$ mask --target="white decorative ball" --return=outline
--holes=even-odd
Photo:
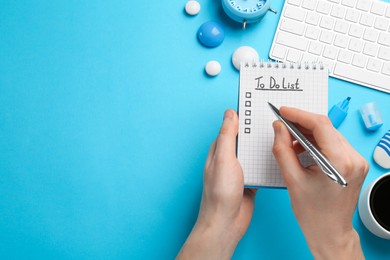
[[[240,64],[243,62],[258,62],[259,60],[259,56],[257,52],[254,48],[247,46],[241,46],[235,50],[232,56],[232,62],[234,66],[237,70],[240,70]]]
[[[186,3],[185,10],[187,14],[192,15],[197,15],[200,11],[200,4],[196,1],[191,0]]]
[[[221,66],[219,62],[214,60],[210,60],[206,65],[205,69],[206,73],[210,76],[214,76],[218,75],[221,71]]]

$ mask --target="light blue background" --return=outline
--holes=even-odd
[[[186,1],[48,1],[12,1],[0,0],[0,247],[0,259],[41,258],[70,259],[174,259],[196,220],[201,195],[203,166],[209,146],[218,133],[225,108],[237,108],[238,74],[231,65],[231,55],[238,46],[249,45],[257,49],[262,59],[267,59],[283,1],[273,1],[272,7],[278,11],[278,15],[269,12],[259,24],[251,25],[244,31],[223,14],[219,1],[199,1],[203,10],[195,17],[188,16],[183,12]],[[293,214],[286,190],[260,189],[257,195],[255,212],[250,228],[236,250],[234,259],[282,259],[291,258],[308,259],[312,257]],[[385,172],[372,161],[372,153],[377,142],[390,127],[390,95],[332,78],[329,82],[329,104],[333,105],[348,96],[352,97],[349,115],[339,129],[359,152],[370,162],[371,166],[365,185]],[[379,239],[367,231],[356,213],[353,222],[360,235],[363,248],[368,259],[390,259],[390,241]],[[213,49],[204,48],[196,41],[197,28],[207,20],[219,20],[225,27],[226,38],[222,45]],[[357,111],[361,105],[371,101],[378,101],[385,123],[377,132],[366,132]],[[207,77],[203,70],[206,63],[214,58],[222,64],[222,73],[214,78]]]

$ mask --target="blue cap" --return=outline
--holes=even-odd
[[[328,115],[329,118],[335,128],[338,128],[339,126],[343,121],[347,115],[348,110],[349,106],[349,102],[351,98],[352,97],[348,97],[348,98],[339,103],[335,105],[329,110]]]
[[[360,109],[360,113],[364,122],[365,125],[368,130],[376,130],[380,128],[383,124],[383,122],[378,106],[379,105],[375,102],[369,102],[371,103],[364,104]]]

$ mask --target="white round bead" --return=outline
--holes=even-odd
[[[235,50],[232,56],[232,62],[234,66],[237,70],[240,70],[240,64],[243,62],[258,62],[259,60],[259,56],[256,50],[251,47],[247,46],[241,46]]]
[[[221,66],[219,62],[214,60],[207,62],[205,69],[206,73],[210,76],[214,76],[218,75],[221,71]]]
[[[200,4],[196,1],[191,0],[186,3],[185,10],[187,14],[192,15],[197,15],[200,11]]]

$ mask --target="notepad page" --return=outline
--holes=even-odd
[[[299,66],[295,64],[265,63],[260,62],[248,65],[242,65],[240,72],[239,103],[239,129],[237,151],[237,155],[243,169],[245,186],[256,186],[285,187],[279,168],[274,158],[272,151],[274,135],[272,123],[277,119],[267,103],[268,101],[278,108],[282,106],[289,106],[320,114],[327,114],[328,106],[328,71],[317,66]]]

